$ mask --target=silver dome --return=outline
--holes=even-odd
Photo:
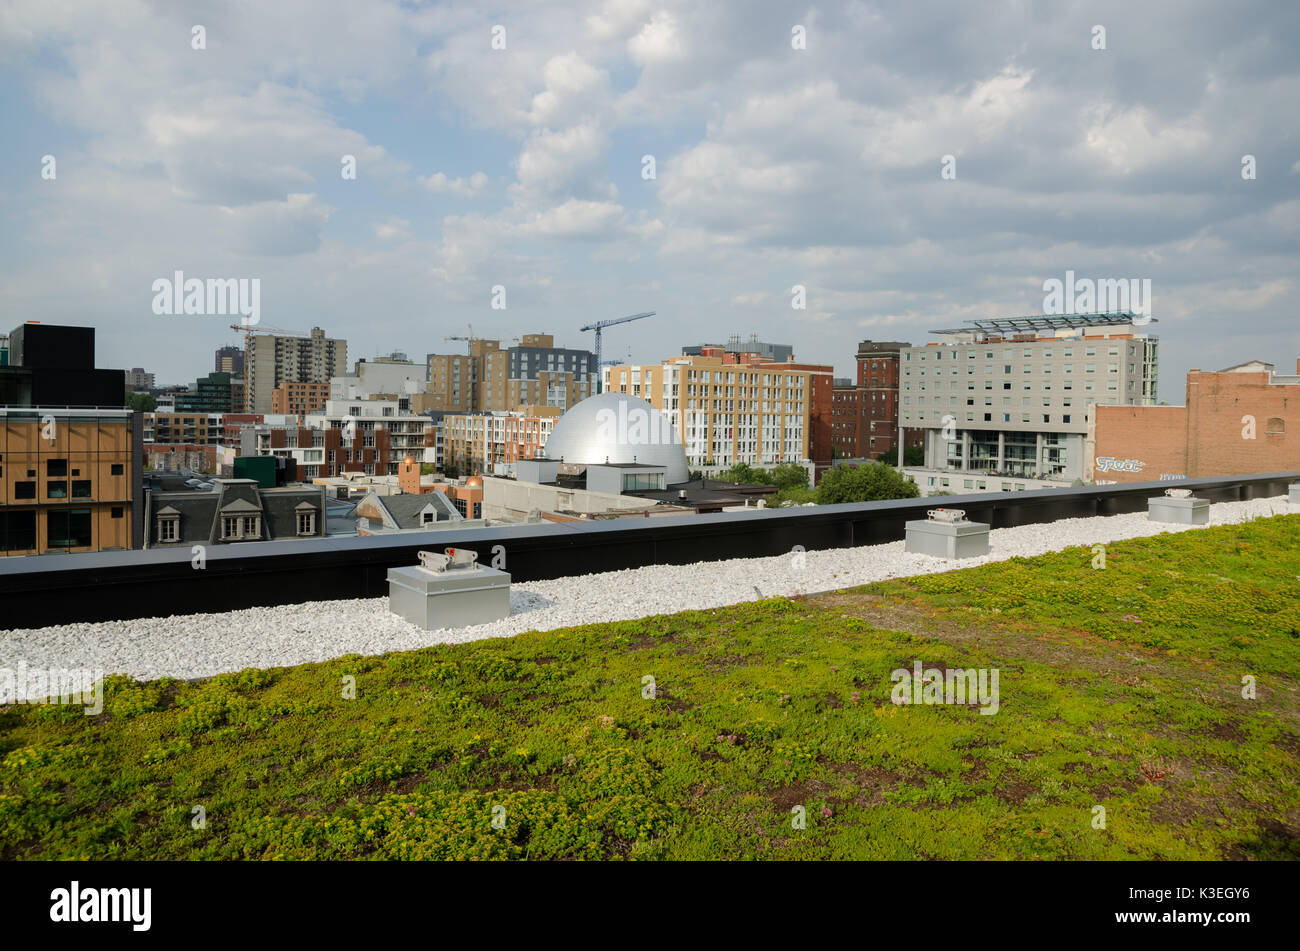
[[[689,473],[683,444],[669,417],[643,399],[623,393],[604,393],[584,399],[558,418],[545,446],[546,458],[574,464],[630,463],[665,466],[666,483],[671,484],[688,481]]]

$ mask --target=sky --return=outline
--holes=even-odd
[[[1042,313],[1045,281],[1066,277],[1151,280],[1163,400],[1183,402],[1185,373],[1264,358],[1290,370],[1300,354],[1297,266],[1300,230],[1300,5],[1293,2],[1035,2],[779,3],[772,0],[400,3],[358,0],[192,3],[179,0],[0,0],[0,332],[27,320],[96,326],[99,366],[150,369],[161,383],[185,383],[211,370],[214,348],[240,341],[229,316],[155,314],[155,280],[185,277],[258,279],[262,326],[346,337],[351,358],[461,351],[451,334],[502,339],[551,332],[560,346],[591,347],[583,324],[653,309],[658,315],[605,331],[605,357],[649,364],[735,333],[794,345],[796,357],[851,377],[858,340],[936,341],[928,332],[974,319]]]

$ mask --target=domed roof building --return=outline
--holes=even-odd
[[[689,481],[689,472],[684,446],[669,417],[644,400],[624,393],[603,393],[581,401],[557,419],[544,449],[549,460],[561,460],[567,464],[662,466],[665,470],[665,482],[670,485]]]

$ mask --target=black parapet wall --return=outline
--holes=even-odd
[[[1284,496],[1300,472],[1156,482],[712,514],[564,523],[526,524],[361,537],[352,536],[213,546],[196,553],[188,546],[142,551],[0,558],[0,628],[28,628],[59,624],[227,611],[242,608],[387,595],[387,569],[417,564],[417,551],[453,547],[474,549],[485,565],[501,554],[514,583],[640,567],[787,554],[799,546],[808,551],[901,541],[907,520],[926,518],[927,508],[962,508],[971,520],[987,522],[995,529],[1062,520],[1147,511],[1147,500],[1172,487],[1191,488],[1196,496],[1218,502]],[[596,587],[592,599],[611,596],[609,591]]]

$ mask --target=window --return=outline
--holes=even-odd
[[[305,535],[308,536],[315,534],[315,511],[304,511],[297,514],[297,534],[301,536]],[[424,513],[422,523],[427,525],[432,519],[433,513]]]
[[[9,551],[31,551],[36,549],[36,511],[0,511],[0,550]]]
[[[1266,433],[1275,434],[1285,434],[1285,422],[1283,418],[1277,417],[1273,417],[1268,420]]]
[[[111,508],[111,518],[116,519],[120,519],[124,517],[124,509],[120,506],[115,506]]]
[[[119,476],[124,474],[124,465],[119,463],[117,464],[112,464],[110,468],[110,474],[112,475]]]
[[[52,548],[67,548],[88,547],[92,546],[91,519],[90,509],[56,509],[47,512],[47,547]]]
[[[157,534],[159,542],[169,542],[176,541],[178,537],[178,524],[179,520],[178,516],[160,516],[157,521]]]
[[[68,483],[65,481],[47,482],[47,497],[53,499],[60,499],[68,497]]]
[[[15,500],[30,499],[35,499],[36,495],[36,483],[33,481],[22,481],[14,483],[14,496]]]
[[[51,459],[47,461],[47,477],[67,477],[67,459]]]
[[[91,480],[73,480],[71,486],[71,493],[73,498],[91,498]]]

